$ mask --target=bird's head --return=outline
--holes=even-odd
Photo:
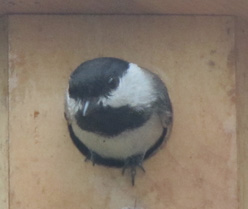
[[[151,79],[144,70],[135,64],[127,62],[123,60],[115,58],[103,57],[87,61],[83,63],[71,74],[67,96],[67,103],[70,103],[74,113],[81,111],[83,117],[88,115],[95,111],[108,106],[114,108],[125,106],[128,106],[138,110],[150,105],[155,100],[154,96],[154,92]]]

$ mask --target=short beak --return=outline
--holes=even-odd
[[[100,107],[99,102],[98,103],[99,99],[97,98],[88,98],[90,99],[83,100],[82,105],[82,113],[83,117],[84,117],[90,114],[96,110]]]

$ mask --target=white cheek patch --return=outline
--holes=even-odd
[[[138,109],[140,108],[149,107],[152,102],[155,101],[155,94],[153,86],[152,81],[148,74],[145,72],[138,66],[136,64],[130,63],[126,73],[120,80],[120,81],[119,85],[117,89],[111,92],[110,96],[107,98],[102,98],[100,99],[103,105],[104,106],[119,107],[127,105],[134,108]]]
[[[82,110],[82,105],[80,101],[81,100],[76,100],[70,97],[68,92],[67,90],[65,101],[65,111],[66,115],[69,120],[73,119],[76,113],[80,110]]]

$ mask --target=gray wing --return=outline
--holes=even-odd
[[[173,118],[173,110],[170,98],[166,87],[164,83],[159,77],[159,76],[149,71],[146,71],[151,74],[153,84],[156,91],[155,91],[157,95],[156,96],[157,100],[155,102],[153,106],[154,107],[154,111],[158,114],[161,120],[161,122],[165,128],[169,128],[172,126]]]
[[[166,87],[162,81],[159,77],[155,78],[156,79],[155,83],[158,95],[157,107],[157,111],[162,123],[165,126],[163,127],[167,127],[171,125],[173,121],[173,111],[171,101]]]

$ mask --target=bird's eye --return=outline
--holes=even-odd
[[[119,84],[119,78],[117,77],[115,78],[110,78],[108,82],[108,84],[111,89],[115,89]]]

